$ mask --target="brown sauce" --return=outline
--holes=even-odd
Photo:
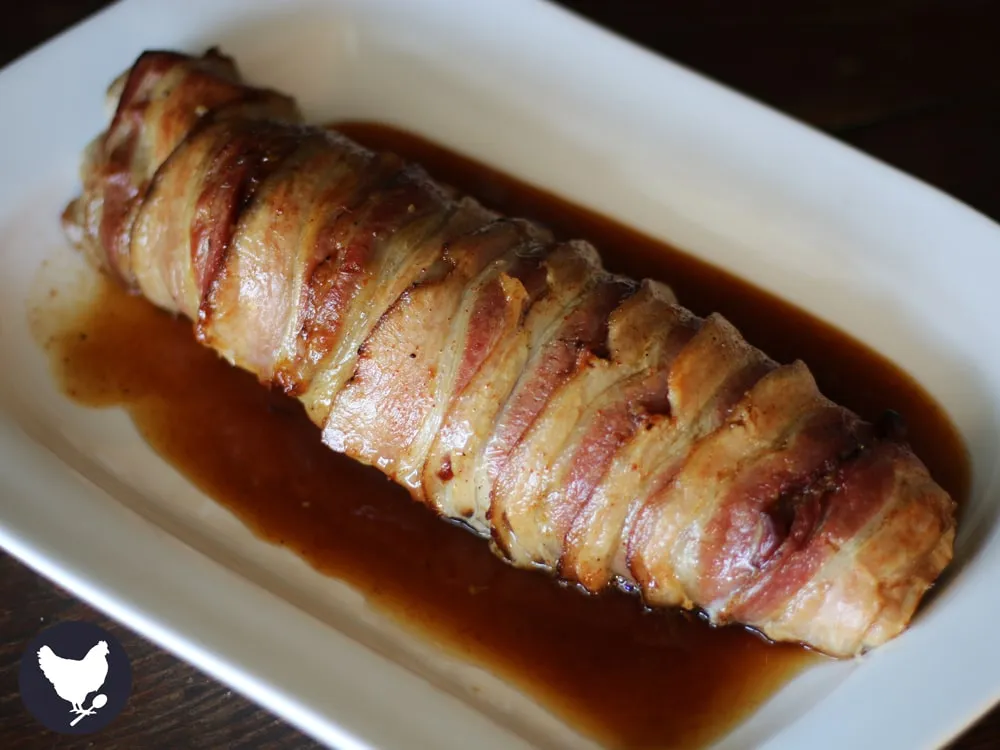
[[[326,449],[298,403],[266,389],[195,342],[189,323],[169,316],[103,281],[98,295],[59,323],[59,331],[45,342],[64,391],[85,405],[125,407],[150,445],[201,488],[236,513],[263,538],[289,546],[322,571],[351,583],[384,609],[458,653],[484,664],[539,698],[545,706],[610,747],[689,747],[709,742],[744,717],[798,671],[819,658],[800,647],[768,644],[740,628],[711,629],[694,616],[674,611],[645,612],[634,598],[615,592],[587,597],[539,573],[513,570],[492,555],[483,541],[438,519],[378,473]],[[809,363],[825,394],[872,420],[889,407],[904,415],[912,444],[940,483],[961,502],[968,490],[969,470],[965,447],[943,412],[911,378],[871,350],[807,314],[723,272],[617,224],[396,129],[370,124],[349,124],[339,129],[372,148],[390,149],[425,165],[429,172],[509,214],[539,219],[563,236],[591,239],[613,270],[668,281],[685,305],[702,315],[718,310],[736,324],[749,340],[783,362],[799,357]]]

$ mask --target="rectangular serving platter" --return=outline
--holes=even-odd
[[[27,311],[45,260],[47,277],[71,283],[82,266],[62,239],[57,216],[76,190],[79,152],[106,124],[103,90],[145,48],[167,48],[198,52],[216,44],[235,57],[248,80],[293,93],[314,122],[361,118],[399,125],[709,260],[835,324],[903,366],[945,407],[969,445],[973,470],[972,495],[963,514],[955,563],[913,627],[902,638],[859,660],[821,665],[801,675],[717,744],[717,748],[930,748],[940,745],[1000,698],[1000,644],[993,632],[1000,613],[997,455],[1000,442],[1000,349],[993,325],[1000,317],[1000,230],[994,223],[926,185],[540,0],[471,3],[459,0],[124,0],[0,72],[5,134],[0,149],[0,545],[33,568],[322,741],[338,748],[588,747],[593,745],[517,689],[391,620],[346,585],[318,574],[288,551],[264,543],[151,451],[122,411],[78,407],[59,392],[29,329]]]

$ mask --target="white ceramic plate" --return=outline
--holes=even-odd
[[[800,677],[720,743],[720,747],[907,749],[939,745],[1000,697],[998,500],[996,461],[1000,439],[1000,349],[994,327],[1000,316],[1000,230],[961,204],[848,148],[541,2],[522,0],[489,3],[454,0],[212,0],[127,0],[46,45],[0,73],[3,131],[0,155],[0,544],[37,570],[330,745],[346,748],[587,747],[586,742],[523,695],[480,669],[445,655],[368,608],[359,594],[317,574],[288,552],[262,543],[147,448],[122,412],[79,408],[58,393],[26,325],[26,304],[42,258],[53,258],[57,276],[74,274],[56,219],[74,192],[79,151],[105,125],[102,96],[107,83],[147,47],[198,50],[217,43],[234,55],[249,80],[292,92],[316,121],[355,117],[400,124],[709,259],[839,325],[904,366],[947,408],[971,447],[974,475],[972,498],[958,540],[958,556],[942,590],[907,634],[859,662],[826,665]]]

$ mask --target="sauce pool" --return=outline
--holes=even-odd
[[[688,612],[645,611],[636,599],[614,591],[591,597],[559,585],[545,574],[513,569],[493,556],[485,542],[437,518],[376,471],[326,449],[298,402],[266,388],[195,342],[190,326],[102,279],[96,295],[64,317],[44,343],[64,392],[84,405],[126,407],[146,441],[196,485],[237,514],[262,538],[290,547],[319,570],[351,583],[374,603],[451,650],[487,666],[535,696],[551,710],[607,746],[679,748],[705,744],[734,725],[804,667],[821,659],[801,647],[769,644],[739,627],[712,629]],[[910,442],[938,482],[961,503],[968,491],[969,467],[964,444],[942,410],[911,378],[877,354],[821,321],[726,273],[649,238],[400,130],[368,123],[348,123],[337,128],[370,148],[393,150],[499,211],[542,221],[562,237],[592,240],[611,270],[667,281],[685,306],[702,315],[720,311],[753,343],[779,361],[806,360],[825,394],[872,421],[890,407],[905,417]]]

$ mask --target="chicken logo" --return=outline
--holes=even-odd
[[[102,640],[88,651],[85,657],[80,661],[63,658],[55,654],[49,646],[42,646],[38,651],[38,663],[47,680],[51,683],[59,697],[72,704],[72,711],[78,715],[69,725],[74,727],[83,717],[95,714],[96,708],[106,704],[107,698],[101,693],[94,697],[89,710],[81,707],[87,696],[103,686],[109,670],[107,659],[109,649],[106,641]]]
[[[125,706],[131,686],[131,671],[126,654],[113,636],[94,624],[85,622],[63,622],[47,629],[33,639],[22,657],[19,674],[22,699],[30,712],[40,721],[54,731],[73,734],[94,732],[107,725]]]

